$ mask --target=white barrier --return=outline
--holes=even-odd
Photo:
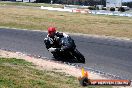
[[[74,12],[77,13],[88,13],[88,10],[77,9],[75,8],[70,9],[66,8],[65,9],[59,8],[47,7],[45,7],[41,6],[40,9],[48,10],[59,11]]]
[[[72,9],[68,8],[63,9],[61,8],[57,8],[49,7],[45,7],[41,6],[40,9],[50,10],[55,11],[62,11],[67,12],[80,13],[86,13],[95,14],[108,15],[122,16],[132,17],[132,14],[123,13],[117,12],[103,11],[96,10],[90,11],[86,9],[82,9],[70,8]]]
[[[72,9],[67,9],[57,8],[49,7],[45,7],[41,6],[40,9],[50,10],[57,11],[61,11],[72,12]]]

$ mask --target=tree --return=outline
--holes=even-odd
[[[36,0],[37,3],[50,3],[52,1],[50,0]]]
[[[123,4],[124,6],[128,6],[128,7],[132,8],[132,2],[124,2]]]
[[[53,3],[63,4],[67,4],[78,5],[88,5],[92,6],[97,5],[102,5],[106,6],[105,3],[106,5],[106,0],[53,0]],[[50,0],[36,0],[37,3],[50,3],[52,1]]]

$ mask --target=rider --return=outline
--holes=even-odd
[[[48,29],[48,33],[47,38],[44,39],[44,44],[45,42],[46,47],[48,50],[49,51],[52,53],[57,52],[55,51],[62,52],[68,50],[72,48],[73,49],[76,47],[74,43],[74,42],[73,38],[72,40],[70,36],[64,33],[56,32],[56,28],[54,27],[49,27]],[[64,38],[68,40],[71,40],[73,44],[68,43],[62,44],[61,45],[59,41],[62,39],[60,38]]]

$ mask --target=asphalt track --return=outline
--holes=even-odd
[[[121,40],[108,38],[101,38],[89,36],[71,35],[73,39],[74,39],[77,46],[77,49],[84,55],[86,59],[86,63],[83,65],[86,67],[92,68],[103,72],[108,73],[132,80],[132,41]],[[0,49],[12,50],[13,51],[20,52],[28,54],[40,56],[50,58],[48,59],[52,59],[52,58],[51,54],[47,51],[43,43],[43,40],[45,36],[46,38],[46,34],[45,32],[35,31],[17,30],[8,29],[0,28]]]

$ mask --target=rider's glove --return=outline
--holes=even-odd
[[[52,47],[48,49],[50,52],[55,52],[56,50],[57,49]]]
[[[61,48],[59,51],[62,52],[65,50]]]
[[[56,48],[57,49],[54,51],[58,52],[63,52],[65,50],[61,48]]]

